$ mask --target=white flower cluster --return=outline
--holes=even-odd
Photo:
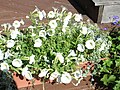
[[[83,79],[83,74],[84,72],[80,69],[82,68],[76,68],[77,64],[78,66],[80,62],[88,61],[92,60],[90,61],[97,62],[94,60],[98,60],[102,57],[104,57],[108,54],[108,50],[110,47],[111,43],[108,39],[106,34],[102,34],[97,26],[84,22],[81,14],[72,14],[71,12],[67,12],[65,8],[63,8],[61,12],[54,8],[54,10],[49,12],[48,11],[48,15],[44,10],[40,11],[36,6],[36,9],[32,12],[30,16],[26,16],[26,18],[31,19],[33,24],[24,29],[20,30],[20,26],[24,24],[24,20],[19,20],[21,21],[15,20],[12,24],[6,23],[8,24],[2,24],[4,30],[3,31],[0,36],[0,61],[3,63],[0,63],[0,69],[3,70],[8,70],[12,69],[19,72],[29,80],[30,80],[34,79],[33,74],[37,74],[39,78],[45,77],[49,78],[50,82],[54,81],[55,80],[60,83],[64,83],[66,84],[70,83],[73,79],[75,79],[79,81]],[[47,19],[47,21],[45,22],[41,22],[45,19]]]

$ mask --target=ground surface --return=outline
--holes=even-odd
[[[70,4],[68,0],[0,0],[0,24],[2,23],[13,22],[13,20],[18,19],[25,19],[25,16],[30,14],[29,13],[29,12],[34,10],[35,9],[35,5],[36,6],[42,10],[49,11],[47,10],[52,10],[52,7],[60,8],[61,6],[61,5],[66,7],[70,10],[68,11],[77,12],[74,7]]]
[[[64,6],[65,7],[70,11],[74,13],[79,13],[83,14],[84,20],[85,20],[89,19],[86,14],[77,3],[73,0],[0,0],[0,24],[5,23],[11,23],[15,20],[18,19],[16,20],[24,19],[26,24],[24,25],[28,25],[29,23],[27,22],[29,22],[26,18],[25,19],[26,15],[30,15],[28,14],[35,9],[35,5],[36,6],[41,10],[45,10],[46,12],[53,9],[51,8],[53,7],[61,9],[61,6]]]

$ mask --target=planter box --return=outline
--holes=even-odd
[[[13,78],[15,82],[18,89],[21,88],[33,86],[33,82],[28,80],[24,77],[21,75],[19,75],[15,73],[13,74]],[[34,85],[37,85],[42,84],[39,79],[33,79],[34,81]]]
[[[45,90],[93,90],[95,89],[91,86],[91,82],[89,81],[90,77],[85,78],[82,82],[81,80],[81,83],[77,86],[75,86],[71,83],[66,85],[64,84],[55,84],[45,83]],[[43,90],[43,85],[41,84],[37,84],[39,85],[36,85],[32,87],[33,86],[28,86],[20,88],[17,89],[20,90]]]
[[[109,18],[113,18],[111,17],[118,15],[116,16],[120,16],[120,0],[75,0],[79,5],[86,13],[94,22],[101,23],[107,23],[111,22],[111,19]]]
[[[49,90],[47,89],[52,90],[85,90],[83,89],[88,90],[93,90],[93,87],[91,86],[90,77],[91,72],[88,72],[87,77],[83,79],[79,85],[77,86],[75,86],[71,83],[66,85],[64,84],[59,84],[61,83],[57,84],[58,83],[52,84],[48,82],[45,83],[45,90]],[[15,82],[18,89],[21,90],[43,90],[43,85],[41,81],[40,83],[40,79],[34,78],[34,80],[33,78],[34,82],[28,80],[24,77],[23,76],[16,73],[13,73],[13,78]],[[91,70],[95,69],[94,68],[94,64],[93,64],[89,62],[84,62],[79,64],[81,65],[79,67],[83,68],[83,72],[87,67],[89,64],[91,66]],[[77,82],[73,80],[73,82],[77,83]]]

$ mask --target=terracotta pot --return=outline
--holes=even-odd
[[[64,85],[66,84],[60,84],[54,83],[56,84],[45,83],[45,88],[43,89],[43,84],[35,84],[32,88],[31,85],[26,86],[28,85],[25,86],[26,83],[24,81],[21,83],[25,83],[23,85],[23,87],[19,87],[18,90],[90,90],[94,90],[94,88],[95,87],[91,86],[91,83],[89,79],[91,78],[89,77],[88,77],[83,80],[81,82],[78,86],[74,86],[72,83],[68,84]],[[18,82],[20,82],[19,80]]]
[[[26,79],[25,77],[22,76],[23,76],[16,73],[13,73],[13,78],[16,83],[18,89],[21,89],[21,90],[29,90],[29,89],[21,89],[21,88],[27,88],[32,86],[37,86],[39,87],[42,88],[43,84],[40,82],[40,79],[34,78],[33,81],[30,81]],[[94,64],[90,62],[81,62],[80,65],[78,66],[79,67],[83,68],[83,71],[87,68],[88,65],[90,65],[91,66],[91,69],[90,70],[93,70],[94,69]],[[49,83],[44,83],[47,84],[50,89],[50,87],[52,84]],[[91,72],[88,73],[87,75],[89,77],[90,76]],[[57,85],[59,86],[59,85],[62,85],[62,84],[55,84],[56,87],[57,87]],[[42,89],[35,89],[35,90],[42,90]],[[58,90],[58,89],[54,89],[54,90]],[[64,90],[64,89],[61,89],[61,90]],[[68,90],[68,89],[65,89],[65,90]],[[73,85],[74,88],[75,86]],[[76,88],[75,90],[77,90]],[[91,90],[90,88],[89,90]],[[34,89],[31,89],[34,90]],[[35,81],[33,82],[33,81]],[[34,84],[33,84],[34,83]],[[64,85],[64,84],[63,84]],[[71,85],[71,84],[70,84]],[[67,87],[67,86],[66,86]],[[71,86],[70,86],[71,87]],[[52,89],[51,89],[52,90]],[[73,89],[74,90],[74,89]]]
[[[26,78],[19,74],[15,73],[13,73],[13,78],[16,84],[18,89],[20,88],[27,87],[35,85],[37,85],[41,84],[40,80],[36,78],[35,78],[31,81],[27,80]]]
[[[88,68],[86,67],[90,67],[89,71],[90,70],[91,71],[87,73],[87,76],[90,76],[91,74],[91,72],[94,68],[94,63],[93,63],[89,61],[84,61],[86,62],[80,62],[79,67],[84,71]]]

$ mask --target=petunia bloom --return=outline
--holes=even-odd
[[[7,42],[7,46],[8,48],[12,48],[15,44],[14,40],[8,40]]]
[[[51,11],[49,11],[48,16],[48,18],[54,18],[55,16],[55,12]]]
[[[56,71],[52,73],[49,79],[52,81],[56,79],[60,74],[58,71]]]
[[[22,62],[20,59],[15,59],[12,61],[12,65],[15,67],[21,67],[23,63]]]
[[[61,77],[61,82],[65,84],[69,84],[72,80],[72,76],[67,72],[64,72]]]
[[[9,66],[8,63],[4,62],[0,64],[1,65],[0,69],[3,71],[4,70],[9,70]]]
[[[49,22],[49,26],[53,29],[55,29],[57,27],[57,23],[56,20],[52,20]]]
[[[83,18],[81,14],[75,14],[75,18],[74,16],[75,21],[80,22],[82,19],[83,21]]]
[[[0,49],[0,60],[3,60],[4,55],[2,51]]]
[[[29,64],[31,64],[35,62],[35,58],[34,60],[35,56],[36,55],[31,55],[30,58]]]
[[[88,30],[88,28],[84,26],[85,27],[82,27],[81,33],[85,35],[87,34]]]
[[[84,52],[85,48],[83,44],[78,44],[77,46],[77,50],[81,52]]]
[[[38,39],[35,40],[34,48],[35,47],[40,47],[42,44],[42,40],[38,38]]]
[[[92,40],[87,40],[85,43],[86,48],[89,49],[94,49],[95,47],[95,42]]]
[[[45,77],[48,72],[48,70],[47,69],[43,69],[43,71],[42,69],[38,76],[41,77]]]
[[[16,20],[15,20],[12,25],[14,25],[12,26],[16,29],[20,27],[20,21]]]
[[[64,63],[64,58],[61,53],[56,53],[56,55],[55,59],[59,60],[61,63]]]

